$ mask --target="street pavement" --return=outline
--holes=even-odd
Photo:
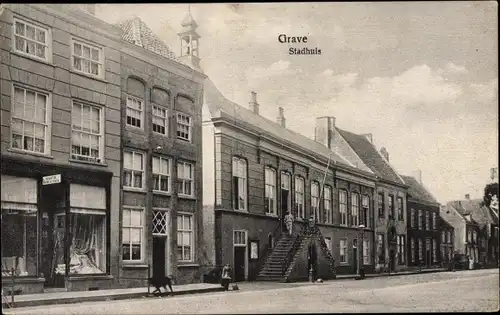
[[[332,313],[345,312],[349,313],[368,312],[491,312],[499,310],[499,271],[495,269],[482,270],[447,272],[374,278],[362,280],[329,281],[319,284],[253,283],[239,283],[240,291],[223,292],[185,296],[84,303],[68,305],[60,305],[4,310],[4,314],[225,314],[258,313],[268,314],[275,313]]]

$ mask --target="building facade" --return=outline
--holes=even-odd
[[[409,186],[407,194],[407,226],[408,236],[407,252],[408,266],[414,266],[429,267],[438,266],[441,260],[440,251],[440,244],[439,215],[440,205],[429,191],[422,185],[421,178],[417,179],[413,177],[400,175]]]
[[[438,221],[439,231],[441,235],[440,248],[440,260],[442,265],[448,265],[453,259],[455,250],[454,247],[454,228],[439,216]]]
[[[375,196],[375,216],[376,264],[377,270],[391,270],[395,271],[403,269],[407,266],[406,256],[407,232],[407,211],[406,192],[408,187],[389,162],[389,155],[386,149],[382,148],[379,152],[374,145],[371,134],[359,135],[341,130],[340,132],[350,145],[364,162],[377,175],[377,184]]]
[[[121,156],[120,149],[120,83],[120,56],[120,29],[103,22],[90,14],[60,5],[28,4],[10,4],[4,6],[1,18],[1,118],[2,284],[8,285],[12,270],[17,278],[16,285],[25,293],[37,293],[53,287],[62,287],[68,290],[86,290],[91,287],[111,287],[118,268],[116,257],[119,250],[118,231]]]
[[[285,231],[284,216],[290,211],[295,218],[294,233],[300,233],[307,220],[312,217],[316,222],[324,239],[324,243],[334,260],[337,273],[356,273],[359,259],[368,271],[373,271],[373,210],[374,176],[344,140],[339,135],[332,116],[317,118],[316,141],[287,130],[283,111],[280,107],[276,123],[259,115],[259,105],[254,92],[248,109],[228,101],[217,89],[211,81],[207,80],[205,86],[204,128],[203,132],[204,158],[204,208],[205,230],[214,235],[214,243],[206,246],[207,254],[214,266],[232,265],[236,281],[254,280],[262,269],[266,258],[273,250]],[[362,224],[366,227],[361,237],[359,226]],[[365,245],[362,251],[360,243]]]

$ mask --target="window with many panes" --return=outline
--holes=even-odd
[[[72,44],[72,63],[73,69],[79,72],[90,75],[98,77],[103,77],[104,73],[103,62],[104,60],[102,48],[80,41],[73,39]]]
[[[412,258],[410,258],[412,263],[416,262],[415,261],[415,239],[412,237],[410,241],[410,257]]]
[[[282,201],[281,208],[285,214],[291,211],[291,175],[287,172],[281,172],[281,203]]]
[[[299,218],[303,219],[305,215],[304,210],[304,179],[301,177],[296,177],[295,180],[295,198],[296,216]]]
[[[339,209],[341,222],[341,225],[347,225],[347,191],[345,190],[339,190]]]
[[[192,135],[192,126],[191,128],[192,121],[191,117],[184,114],[178,113],[177,112],[176,118],[177,116],[177,139],[183,140],[186,141],[191,141]]]
[[[364,224],[367,228],[371,228],[372,223],[371,222],[371,213],[369,205],[370,203],[369,196],[363,194],[362,199],[361,209],[360,220],[360,224]]]
[[[73,101],[72,114],[72,149],[71,158],[73,159],[90,162],[102,163],[104,158],[103,123],[102,112],[103,112],[101,107],[94,106],[75,101]]]
[[[405,236],[403,235],[398,235],[397,238],[397,246],[398,260],[398,264],[402,265],[403,264],[405,263]]]
[[[381,233],[377,233],[377,253],[378,263],[384,263],[385,261],[385,254],[384,239],[384,235]]]
[[[384,195],[383,193],[378,193],[378,198],[377,202],[378,208],[378,215],[381,219],[382,218],[385,216]]]
[[[142,100],[131,96],[127,96],[126,107],[127,105],[126,112],[126,123],[127,125],[142,129],[143,127],[144,104]]]
[[[178,190],[178,194],[182,196],[194,196],[194,165],[190,163],[184,162],[177,162],[177,176]]]
[[[363,263],[364,265],[368,265],[371,263],[370,254],[370,240],[368,239],[364,239],[363,242]]]
[[[247,164],[246,160],[238,157],[233,157],[232,162],[233,184],[233,205],[234,209],[241,210],[247,210]]]
[[[340,263],[345,264],[346,264],[348,260],[347,259],[348,252],[347,249],[347,239],[345,238],[341,239],[340,240]]]
[[[50,45],[49,34],[49,30],[26,21],[14,18],[14,33],[13,35],[14,39],[13,46],[15,51],[27,55],[43,60],[49,61],[49,49]]]
[[[316,221],[320,221],[319,210],[319,184],[316,182],[311,182],[311,209],[313,214]]]
[[[124,261],[143,261],[143,255],[145,242],[143,235],[144,223],[143,217],[144,213],[143,209],[124,208],[123,211],[122,242],[122,257]]]
[[[435,231],[437,228],[437,215],[434,211],[432,214],[432,227]]]
[[[324,222],[327,223],[332,223],[332,212],[331,193],[332,191],[330,186],[324,186],[323,196],[324,202]]]
[[[393,195],[389,195],[388,201],[389,213],[390,217],[395,220],[396,219],[395,212],[394,201],[394,197]]]
[[[177,217],[177,260],[181,262],[188,262],[193,261],[194,244],[193,221],[193,215],[187,214],[179,214]]]
[[[446,231],[442,231],[441,234],[441,241],[444,245],[446,242]]]
[[[49,127],[50,115],[49,94],[25,88],[18,86],[14,86],[14,96],[12,104],[11,121],[11,148],[31,152],[44,154],[48,154],[50,149],[50,136]]]
[[[397,197],[397,201],[398,215],[398,220],[400,221],[404,221],[404,211],[403,202],[403,198],[399,197]]]
[[[152,226],[152,231],[153,235],[159,235],[164,236],[168,235],[169,227],[169,213],[168,211],[164,209],[160,210],[158,209],[154,209],[152,213],[153,213]]]
[[[415,209],[411,208],[410,211],[410,224],[411,228],[414,228],[415,226]]]
[[[163,192],[167,192],[167,193],[171,191],[171,159],[169,158],[153,156],[152,162],[153,184],[153,191]]]
[[[124,151],[124,167],[123,186],[129,188],[144,189],[144,178],[145,180],[144,171],[144,154],[139,152],[133,151]]]
[[[159,106],[153,106],[152,109],[152,122],[153,132],[163,135],[168,135],[168,113],[167,109],[164,108]]]
[[[247,231],[243,230],[234,230],[233,233],[233,246],[246,246],[247,244]]]
[[[429,222],[430,224],[430,219],[429,212],[427,211],[425,211],[425,222],[423,228],[424,230],[429,229],[430,229]]]
[[[423,214],[421,209],[416,210],[418,211],[418,222],[417,220],[418,225],[418,229],[422,229],[423,221]]]
[[[269,167],[265,167],[265,208],[266,214],[276,215],[276,171]]]
[[[420,261],[423,261],[423,243],[422,239],[419,238],[418,241],[418,256]]]
[[[355,226],[355,227],[359,226],[359,194],[355,193],[352,193],[351,196],[351,226]]]
[[[432,248],[433,262],[437,262],[437,252],[436,254],[437,248],[437,243],[435,238],[433,238],[432,241]]]

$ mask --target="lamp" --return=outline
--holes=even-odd
[[[359,246],[357,247],[361,249],[358,253],[358,257],[357,262],[358,262],[357,269],[357,273],[356,280],[360,280],[365,278],[365,276],[364,271],[360,271],[363,266],[362,258],[363,260],[364,241],[364,231],[365,225],[362,224],[358,226],[359,230],[361,241]]]

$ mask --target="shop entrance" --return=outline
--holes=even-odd
[[[153,254],[152,261],[153,259],[152,270],[152,278],[162,278],[166,276],[167,264],[168,264],[166,256],[167,251],[166,247],[168,242],[166,236],[153,236]]]

